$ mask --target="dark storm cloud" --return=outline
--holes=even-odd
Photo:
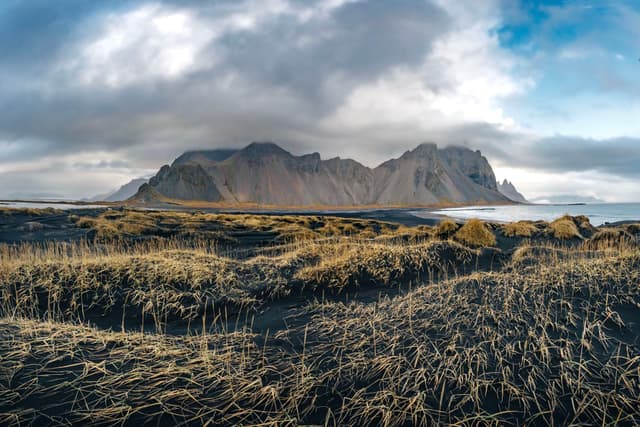
[[[435,110],[429,118],[404,110],[407,94],[392,100],[395,117],[353,117],[366,115],[367,105],[334,117],[358,87],[373,86],[398,69],[412,71],[422,66],[436,43],[461,30],[461,22],[430,0],[376,0],[348,2],[330,11],[317,11],[328,1],[252,1],[252,7],[238,0],[199,1],[193,0],[134,1],[42,0],[8,0],[0,3],[0,187],[24,191],[51,183],[63,187],[71,169],[84,171],[84,176],[125,169],[154,169],[190,148],[238,147],[256,140],[272,140],[297,154],[319,150],[324,156],[347,155],[372,165],[425,141],[469,146],[506,165],[554,172],[595,170],[628,177],[640,177],[640,140],[622,138],[603,141],[563,137],[536,139],[506,131],[502,127],[465,118],[464,112],[452,119]],[[199,44],[192,65],[168,76],[158,74],[153,49],[162,49],[162,43],[146,45],[156,35],[144,33],[152,18],[143,18],[132,27],[120,18],[148,6],[164,13],[190,11],[194,21],[188,23],[188,30],[221,32]],[[448,76],[455,59],[428,61],[428,69],[413,75],[408,92],[431,92],[408,102],[425,103],[425,116],[431,114],[429,100],[462,83]],[[105,62],[87,63],[101,49],[89,44],[103,37],[110,21],[115,26],[114,38],[123,37],[125,46]],[[618,91],[630,91],[618,74],[592,73],[599,82]],[[463,78],[470,80],[500,61],[487,60]],[[85,179],[74,182],[69,192],[89,191],[91,184]],[[237,25],[224,20],[256,11],[256,16],[245,16],[247,25]],[[363,103],[387,102],[374,91]],[[34,170],[25,170],[24,163],[35,162]],[[395,94],[395,86],[391,86],[384,94]],[[88,58],[83,49],[90,45]]]
[[[101,20],[107,13],[126,12],[144,4],[127,2],[91,2],[70,0],[58,2],[12,2],[1,7],[0,44],[5,54],[0,70],[0,150],[4,148],[4,162],[53,155],[98,151],[121,151],[123,155],[145,153],[141,160],[146,162],[164,160],[188,148],[221,144],[238,146],[257,139],[275,139],[292,148],[309,146],[323,135],[317,122],[335,109],[355,86],[374,79],[393,67],[416,65],[427,55],[434,40],[447,32],[450,16],[428,1],[401,0],[393,3],[381,0],[348,3],[334,10],[327,16],[312,17],[302,21],[291,14],[298,8],[322,4],[309,2],[291,2],[293,12],[273,16],[250,28],[229,30],[199,52],[199,59],[216,56],[219,60],[212,66],[205,66],[170,79],[146,78],[117,88],[98,84],[81,85],[78,76],[63,68],[65,60],[79,58],[78,47],[102,30]],[[177,11],[189,8],[197,18],[209,22],[242,10],[236,2],[165,2],[160,3]],[[125,54],[136,55],[135,45]],[[233,79],[231,84],[220,83],[227,78]],[[15,146],[7,150],[7,140]]]
[[[439,137],[456,145],[466,146],[471,149],[481,148],[484,155],[504,166],[557,173],[568,172],[585,172],[594,171],[623,177],[640,178],[640,138],[625,137],[606,139],[596,139],[559,135],[541,138],[502,129],[494,125],[486,123],[471,123],[466,125],[453,126],[440,134]]]
[[[267,24],[258,32],[250,30],[231,32],[224,37],[220,45],[226,52],[225,67],[241,73],[253,81],[259,81],[279,87],[285,87],[296,92],[301,96],[329,108],[333,107],[340,97],[345,95],[347,91],[326,91],[325,80],[338,74],[350,85],[377,77],[392,67],[400,65],[413,66],[421,62],[436,38],[448,30],[449,17],[442,10],[426,1],[401,0],[391,3],[385,0],[375,0],[347,4],[335,11],[330,19],[292,24],[290,16],[283,16]]]
[[[566,136],[555,136],[536,140],[531,143],[522,144],[514,143],[508,151],[503,150],[497,157],[514,167],[521,167],[553,172],[574,172],[595,171],[625,177],[636,178],[640,177],[640,138],[633,138],[625,137],[600,140]]]

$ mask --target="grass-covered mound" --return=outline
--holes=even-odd
[[[632,246],[638,243],[637,239],[631,234],[623,228],[602,228],[593,234],[589,240],[585,242],[586,246],[592,249],[605,248],[619,246]]]
[[[548,262],[509,272],[479,273],[413,289],[409,294],[372,303],[318,302],[297,310],[297,325],[262,335],[243,329],[177,337],[103,331],[75,325],[6,318],[0,324],[0,349],[0,423],[69,424],[297,425],[301,424],[394,426],[450,424],[635,425],[640,423],[640,358],[638,354],[640,306],[640,253],[609,251],[596,258],[575,248],[570,261]]]
[[[552,221],[549,225],[549,231],[552,236],[556,239],[563,240],[582,239],[583,237],[580,232],[577,226],[571,217],[566,216]]]
[[[363,244],[337,246],[333,256],[323,258],[316,264],[302,269],[294,276],[307,286],[318,288],[334,288],[341,289],[349,287],[375,284],[388,286],[444,277],[460,273],[475,265],[479,253],[456,243],[444,241],[410,245],[397,245]]]
[[[0,314],[16,313],[29,316],[71,320],[99,316],[141,316],[153,319],[159,329],[168,320],[194,320],[208,310],[228,308],[234,310],[259,305],[267,301],[306,291],[316,292],[335,291],[354,286],[365,288],[394,286],[409,281],[438,278],[459,273],[476,265],[477,252],[452,242],[386,243],[349,239],[345,240],[325,240],[294,244],[264,250],[262,255],[239,259],[221,255],[204,242],[195,243],[159,241],[128,248],[101,246],[100,251],[87,246],[52,245],[43,249],[28,245],[0,254]]]
[[[504,236],[511,237],[530,238],[539,233],[539,229],[536,224],[530,221],[519,221],[511,223],[502,224],[500,228]]]
[[[455,233],[454,238],[463,244],[470,247],[487,247],[496,245],[496,239],[494,233],[485,222],[477,219],[470,219]]]

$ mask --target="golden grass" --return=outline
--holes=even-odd
[[[119,316],[137,316],[153,320],[156,330],[163,330],[167,322],[177,319],[191,321],[211,309],[250,307],[306,289],[321,292],[325,290],[341,290],[350,286],[369,287],[376,286],[389,287],[408,281],[445,277],[473,267],[477,253],[453,242],[426,242],[414,244],[391,242],[372,242],[349,238],[295,243],[282,247],[268,248],[254,256],[240,259],[222,255],[207,242],[149,241],[128,248],[117,245],[103,245],[97,250],[85,243],[76,245],[52,244],[42,248],[26,245],[0,250],[0,315],[18,314],[31,317],[58,320],[78,320],[115,314]]]
[[[76,324],[31,320],[9,315],[0,321],[0,352],[0,424],[100,424],[323,425],[509,425],[637,425],[640,421],[640,361],[633,322],[640,313],[640,252],[636,249],[611,249],[594,256],[588,250],[564,247],[564,257],[501,272],[478,273],[416,288],[406,294],[369,303],[319,301],[297,310],[300,321],[284,329],[260,334],[244,327],[228,330],[214,324],[212,331],[176,336],[105,331]]]
[[[139,211],[127,210],[114,210],[105,212],[95,217],[74,217],[73,219],[78,227],[87,228],[93,231],[92,236],[102,241],[117,240],[140,235],[214,238],[224,241],[233,241],[237,233],[270,233],[275,241],[282,242],[300,239],[312,240],[322,237],[359,235],[370,237],[382,234],[392,234],[400,227],[396,224],[372,220],[353,219],[325,216],[287,215],[219,214],[208,214],[201,212]]]
[[[431,280],[464,271],[465,267],[470,268],[478,253],[453,242],[426,242],[428,243],[406,245],[370,243],[366,244],[343,244],[332,248],[331,256],[321,258],[319,262],[299,270],[294,277],[307,286],[315,288],[334,288],[341,289],[351,286],[358,286],[375,284],[388,286],[416,281]]]
[[[496,245],[496,240],[495,236],[486,223],[478,219],[470,219],[455,233],[454,238],[458,241],[470,247],[487,247]]]
[[[135,227],[141,227],[157,239],[0,246],[0,425],[377,425],[393,427],[411,425],[640,425],[640,329],[640,248],[625,228],[602,229],[579,245],[542,236],[517,248],[499,271],[479,271],[483,252],[452,241],[432,240],[439,228],[398,226],[380,222],[308,216],[276,216],[114,211],[103,214],[87,227],[112,227],[119,236],[135,235]],[[471,246],[492,246],[496,241],[490,225],[474,219],[463,226],[442,226],[441,233]],[[276,236],[286,243],[266,247],[229,250],[218,245],[223,235],[229,238],[249,232]],[[582,237],[592,232],[582,218],[563,217],[553,223],[570,222]],[[269,323],[269,310],[291,304],[280,326]],[[379,299],[348,300],[343,293],[380,292]],[[254,324],[255,316],[267,318],[266,324]],[[299,239],[286,237],[298,233],[311,233]],[[133,324],[147,333],[131,332]]]
[[[608,248],[618,246],[629,246],[638,243],[635,237],[624,229],[622,228],[603,228],[594,233],[588,240],[583,243],[590,249]]]
[[[507,237],[516,237],[529,238],[534,236],[539,231],[535,224],[529,221],[519,221],[501,225],[501,230],[503,234]]]
[[[443,239],[447,239],[453,236],[460,227],[456,222],[451,219],[446,218],[439,222],[434,231],[434,233],[438,238]]]
[[[635,236],[640,236],[640,223],[633,223],[629,224],[624,224],[619,227],[623,229],[629,233]]]
[[[549,224],[549,233],[555,238],[561,240],[583,239],[583,236],[581,235],[577,225],[572,217],[567,215],[557,219],[553,221]]]

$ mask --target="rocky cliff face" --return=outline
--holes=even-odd
[[[251,202],[275,205],[335,205],[396,204],[423,205],[444,202],[456,202],[507,201],[498,191],[493,172],[487,160],[478,152],[456,147],[439,150],[435,144],[423,144],[395,159],[390,160],[373,169],[367,167],[353,160],[336,158],[323,161],[318,153],[295,156],[272,143],[253,143],[242,149],[227,153],[216,151],[189,152],[181,156],[170,166],[164,166],[148,185],[164,197],[173,199],[237,202]],[[145,197],[152,193],[146,188]]]
[[[417,204],[431,204],[447,202],[499,201],[505,199],[497,192],[494,174],[486,159],[478,152],[474,152],[465,148],[453,147],[440,149],[434,144],[421,144],[416,149],[406,152],[399,158],[388,161],[373,169],[376,177],[377,203],[386,204]]]
[[[504,179],[503,183],[498,183],[498,191],[505,196],[511,200],[514,201],[523,203],[528,201],[525,198],[516,188],[510,181]]]
[[[222,196],[214,182],[201,165],[197,163],[185,163],[171,167],[166,165],[162,167],[156,176],[152,177],[149,181],[149,185],[160,194],[168,198],[187,200],[200,200],[216,202],[223,200]]]

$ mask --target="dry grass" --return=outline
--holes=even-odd
[[[451,238],[460,227],[456,222],[450,219],[445,219],[440,221],[434,231],[436,237],[443,240]]]
[[[622,228],[603,228],[594,233],[589,240],[585,241],[584,245],[585,245],[590,249],[597,249],[614,247],[619,246],[625,247],[633,245],[637,243],[635,237],[624,229]]]
[[[470,247],[487,247],[496,245],[496,240],[495,236],[486,223],[478,219],[470,219],[455,233],[454,238],[458,241]]]
[[[161,335],[102,331],[78,325],[5,317],[0,324],[0,387],[0,424],[76,424],[289,425],[374,425],[391,426],[448,424],[465,425],[553,425],[640,424],[640,359],[637,342],[639,332],[634,324],[640,311],[640,253],[636,250],[608,250],[593,258],[589,251],[564,248],[569,257],[548,259],[543,263],[504,272],[478,273],[423,287],[392,299],[384,298],[375,303],[316,302],[298,312],[298,317],[307,320],[290,328],[263,335],[243,329],[174,337]]]
[[[345,244],[332,248],[332,256],[322,257],[317,264],[303,268],[294,276],[307,286],[311,285],[315,288],[334,288],[341,289],[354,286],[377,284],[386,286],[426,280],[432,280],[463,271],[467,268],[474,266],[478,253],[454,242],[427,242],[429,243],[404,245],[369,243],[365,245],[359,244]]]
[[[453,242],[426,242],[417,244],[372,242],[353,239],[341,240],[325,240],[295,244],[264,250],[265,254],[241,259],[221,255],[206,242],[152,241],[128,247],[102,245],[98,251],[87,244],[52,244],[42,248],[26,245],[0,251],[0,315],[16,315],[57,320],[84,320],[97,317],[129,315],[154,320],[156,330],[163,330],[168,321],[178,320],[191,321],[210,310],[227,307],[234,310],[254,306],[304,290],[319,292],[332,290],[339,291],[348,287],[393,286],[406,281],[416,281],[423,277],[432,279],[454,274],[472,267],[478,254]]]
[[[596,259],[584,258],[577,251],[571,260],[537,265],[520,272],[478,274],[433,286],[425,286],[406,296],[373,304],[320,304],[313,308],[307,341],[310,364],[339,367],[329,382],[349,402],[341,411],[339,421],[350,424],[366,422],[385,425],[457,424],[472,425],[488,423],[496,425],[549,424],[635,424],[640,422],[640,358],[637,345],[638,331],[626,323],[637,320],[640,313],[640,254],[615,251]]]
[[[214,215],[182,213],[161,215],[120,212],[98,218],[121,232],[130,223],[166,230],[168,235],[182,228],[231,235],[229,230],[289,233],[312,232],[313,236],[244,254],[222,251],[215,240],[205,238],[0,246],[0,425],[378,425],[392,427],[414,425],[639,425],[640,416],[640,250],[625,229],[603,229],[579,246],[541,236],[518,248],[500,271],[480,271],[479,259],[492,249],[474,250],[453,241],[431,241],[439,229],[390,227],[374,222],[313,217]],[[495,245],[493,231],[481,221],[471,221],[459,230],[456,224],[444,234],[468,235],[468,245]],[[254,323],[255,317],[277,305],[295,304],[281,326]],[[323,294],[358,288],[380,291],[378,300],[325,299]],[[564,217],[583,235],[590,233],[583,220]],[[309,295],[305,306],[287,298],[303,291]],[[125,322],[140,325],[147,333],[126,332]],[[257,308],[232,317],[234,307]]]
[[[577,225],[572,217],[567,215],[555,220],[550,223],[548,228],[549,232],[555,239],[564,240],[583,239],[583,236],[581,235]]]
[[[114,210],[105,212],[96,217],[75,217],[75,223],[79,227],[92,229],[92,236],[103,241],[113,241],[135,236],[179,237],[184,238],[198,237],[214,238],[224,242],[233,242],[237,235],[253,233],[271,236],[276,243],[302,239],[310,240],[322,237],[356,235],[362,237],[372,237],[382,234],[392,234],[400,227],[396,224],[381,221],[341,218],[324,216],[280,215],[224,214],[208,214],[200,212],[183,212]]]
[[[537,234],[539,230],[533,222],[529,221],[519,221],[501,225],[501,230],[504,236],[509,237],[515,237],[528,238],[532,237]]]
[[[254,342],[255,334],[244,331],[175,338],[157,335],[107,332],[74,325],[18,319],[4,319],[0,324],[0,335],[12,338],[0,342],[0,423],[4,425],[20,425],[34,423],[44,425],[119,425],[123,424],[185,425],[294,425],[294,420],[308,414],[304,410],[313,407],[310,398],[312,387],[306,384],[308,373],[293,357],[280,357],[271,346],[259,346]]]

